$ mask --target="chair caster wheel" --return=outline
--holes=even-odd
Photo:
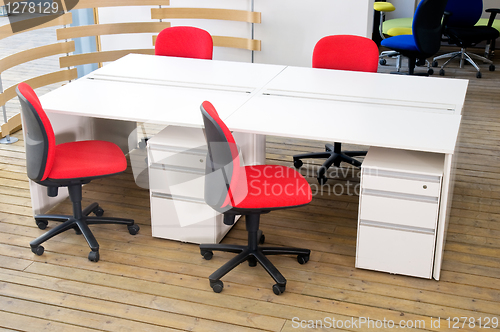
[[[103,216],[104,212],[104,211],[101,207],[97,206],[92,212],[97,216],[99,216],[97,217]]]
[[[252,256],[248,258],[248,263],[250,267],[254,267],[257,266],[257,261],[255,257]]]
[[[379,62],[380,65],[386,65],[387,62],[386,59],[380,59]]]
[[[489,70],[490,71],[495,71],[495,65],[491,64],[490,63]]]
[[[286,285],[282,285],[282,286],[278,284],[274,284],[276,285],[273,285],[272,289],[273,289],[274,294],[278,295],[282,294],[285,290],[286,289]]]
[[[477,72],[476,74],[476,78],[481,78],[482,76],[481,72]]]
[[[93,262],[98,262],[100,257],[99,252],[97,251],[91,251],[88,256],[88,259]]]
[[[208,251],[202,250],[200,252],[204,259],[207,260],[211,260],[213,256],[213,252],[212,251]]]
[[[434,60],[431,65],[433,66],[431,67],[438,67],[438,63],[437,60]]]
[[[133,225],[127,226],[128,230],[131,235],[136,235],[139,231],[140,227],[138,225],[134,224]]]
[[[318,177],[317,179],[319,184],[322,185],[326,184],[327,180],[329,179],[323,176],[322,177]]]
[[[74,228],[75,234],[77,235],[81,235],[82,233],[78,226],[77,226],[75,227]]]
[[[223,282],[219,280],[218,280],[214,282],[210,281],[210,285],[213,290],[215,293],[219,293],[222,292],[223,288]]]
[[[48,221],[44,220],[36,220],[36,225],[37,225],[39,229],[44,230],[48,225]]]
[[[298,255],[297,258],[298,263],[302,265],[303,264],[307,263],[309,260],[310,256],[308,255]]]
[[[432,75],[434,72],[435,71],[431,68],[429,68],[427,72],[429,74],[427,75]]]
[[[296,160],[294,160],[294,166],[296,169],[300,169],[298,168],[302,167],[303,163],[302,160],[298,159]]]
[[[444,76],[445,74],[445,73],[444,69],[440,69],[439,74],[440,76]]]
[[[36,247],[31,247],[31,251],[35,254],[39,256],[41,256],[44,252],[44,247],[40,245]]]
[[[265,236],[262,231],[263,230],[258,230],[258,234],[257,235],[258,239],[258,243],[260,244],[264,244],[265,240]]]

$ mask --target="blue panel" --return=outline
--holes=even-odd
[[[77,10],[72,10],[73,24],[72,22],[71,26],[78,26],[94,24],[94,18],[93,9],[79,9]],[[89,37],[75,38],[75,50],[74,54],[88,53],[97,51],[96,38],[92,36],[93,37]],[[98,64],[87,64],[85,65],[81,65],[76,67],[78,72],[78,77],[81,77],[89,73],[98,68]]]

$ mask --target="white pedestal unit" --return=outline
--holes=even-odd
[[[192,243],[217,243],[221,240],[231,227],[223,224],[223,215],[218,213],[204,202],[204,185],[206,150],[206,143],[202,129],[172,126],[168,126],[148,141],[148,162],[150,191],[152,236]]]
[[[444,155],[440,154],[414,151],[371,147],[362,165],[356,256],[356,267],[398,274],[427,278],[432,278],[442,180],[444,169]]]

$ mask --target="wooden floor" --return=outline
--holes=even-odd
[[[311,204],[302,208],[274,212],[262,217],[262,227],[269,245],[300,246],[312,249],[311,259],[306,265],[299,265],[294,257],[270,257],[288,280],[286,292],[278,297],[271,290],[272,280],[261,267],[252,268],[244,263],[223,278],[225,285],[223,293],[215,294],[209,286],[208,275],[230,258],[232,254],[216,253],[211,261],[203,260],[196,245],[151,238],[148,191],[135,185],[130,171],[113,178],[97,180],[84,188],[85,203],[98,200],[109,215],[133,217],[141,227],[139,235],[131,236],[124,227],[92,226],[100,245],[101,259],[97,264],[87,260],[88,248],[82,236],[70,231],[47,242],[43,256],[36,256],[30,251],[29,242],[42,233],[33,221],[26,171],[22,132],[15,133],[20,143],[0,146],[0,331],[295,331],[300,324],[305,328],[298,330],[313,330],[311,324],[324,322],[324,331],[333,320],[342,322],[342,330],[389,330],[392,320],[396,329],[401,321],[416,330],[436,331],[455,330],[453,326],[480,332],[479,323],[498,328],[500,316],[500,72],[484,71],[482,79],[476,79],[473,71],[449,69],[446,77],[470,78],[461,130],[455,188],[441,280],[428,280],[364,270],[354,268],[358,198],[354,193],[359,180],[357,170],[346,169],[315,195]],[[322,149],[322,142],[267,137],[267,162],[289,165],[293,154]],[[244,223],[238,222],[225,238],[223,243],[245,243]],[[71,206],[67,202],[56,208],[57,212],[70,213]],[[308,171],[313,191],[319,191],[313,173]],[[391,71],[387,66],[379,71]],[[452,322],[455,316],[461,323]]]

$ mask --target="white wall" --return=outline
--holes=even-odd
[[[500,0],[483,0],[483,10],[485,10],[491,8],[500,8]],[[489,18],[490,14],[491,13],[483,13],[482,17],[485,18]],[[500,19],[500,17],[497,15],[496,19]]]
[[[255,10],[262,12],[262,24],[256,25],[255,30],[255,38],[262,40],[262,51],[255,54],[255,62],[303,66],[311,66],[312,51],[316,42],[321,38],[327,35],[340,34],[351,34],[371,37],[373,24],[373,0],[311,0],[307,1],[299,0],[255,0]]]

